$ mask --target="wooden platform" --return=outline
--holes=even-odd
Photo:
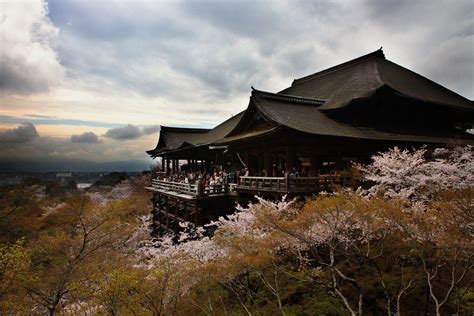
[[[239,184],[216,184],[203,187],[197,184],[165,181],[156,179],[152,179],[152,185],[145,188],[153,192],[153,215],[155,227],[158,234],[165,232],[178,232],[180,229],[179,222],[191,222],[198,226],[202,226],[219,217],[235,212],[235,202],[246,203],[256,195],[271,196],[277,198],[282,195],[301,196],[318,193],[325,190],[330,191],[336,186],[342,186],[346,180],[342,176],[334,175],[322,175],[317,177],[239,177]]]

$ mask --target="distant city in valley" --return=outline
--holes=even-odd
[[[92,172],[85,172],[79,171],[77,172],[0,172],[0,186],[2,185],[17,184],[23,182],[27,182],[30,180],[36,180],[61,183],[64,185],[71,185],[80,189],[83,189],[101,181],[105,178],[109,178],[115,175],[121,175],[125,178],[132,177],[138,174],[145,173],[148,171],[143,171],[139,172],[135,171]]]
[[[112,161],[106,162],[96,162],[78,159],[53,159],[45,160],[23,159],[9,159],[1,160],[0,158],[0,172],[5,173],[29,173],[64,172],[111,172],[115,171],[136,172],[145,171],[150,169],[154,162],[153,161],[139,160]]]

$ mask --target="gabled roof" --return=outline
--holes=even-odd
[[[191,144],[197,140],[200,136],[210,131],[209,129],[195,128],[184,128],[176,127],[160,126],[160,132],[158,142],[155,149],[147,151],[147,153],[153,156],[161,152],[172,149],[176,149],[182,147],[187,144]]]
[[[310,104],[297,104],[273,99],[263,96],[256,96],[252,98],[253,104],[248,107],[254,107],[268,120],[279,126],[284,126],[294,130],[315,135],[370,139],[401,141],[408,141],[432,143],[446,143],[453,139],[464,139],[474,144],[474,138],[470,135],[461,131],[454,131],[450,132],[442,131],[430,131],[428,135],[422,131],[404,130],[402,129],[395,131],[380,130],[375,127],[367,127],[346,123],[336,120],[324,111],[320,111],[322,106],[316,107]]]
[[[474,106],[472,101],[414,72],[385,59],[383,51],[379,50],[352,60],[293,81],[292,85],[278,93],[326,100],[321,110],[331,110],[345,107],[353,100],[367,98],[371,96],[382,87],[388,87],[405,96],[426,102],[430,102],[458,109],[474,111]]]
[[[155,149],[146,152],[155,158],[158,154],[187,147],[209,144],[219,139],[223,138],[232,130],[243,115],[244,111],[243,111],[211,129],[185,128],[161,126],[159,139]]]

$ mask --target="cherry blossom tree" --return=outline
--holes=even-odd
[[[356,168],[362,171],[365,179],[375,183],[368,192],[371,195],[381,191],[389,198],[398,197],[421,201],[429,200],[435,192],[443,190],[462,189],[472,187],[474,183],[474,147],[469,145],[464,147],[458,147],[449,150],[444,148],[439,148],[434,150],[431,155],[431,159],[427,159],[428,151],[426,147],[414,150],[402,149],[395,147],[386,152],[378,153],[372,157],[373,161],[371,164],[367,165],[356,164]]]

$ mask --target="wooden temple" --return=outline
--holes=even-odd
[[[211,129],[180,128],[162,126],[156,148],[147,152],[152,158],[161,158],[161,171],[156,174],[149,189],[154,192],[154,215],[156,226],[164,230],[179,230],[179,221],[189,221],[201,225],[231,210],[236,199],[258,194],[278,196],[283,194],[296,195],[316,194],[337,185],[344,185],[351,181],[347,171],[353,162],[370,162],[370,157],[375,153],[395,146],[411,148],[426,145],[430,147],[463,144],[474,144],[474,136],[466,131],[473,128],[474,108],[472,101],[418,74],[388,60],[381,49],[369,54],[293,81],[290,87],[276,93],[252,90],[248,106],[245,110]],[[212,185],[198,180],[191,182],[170,181],[169,175],[190,172],[198,174],[210,173],[223,170],[226,178],[222,183]]]

